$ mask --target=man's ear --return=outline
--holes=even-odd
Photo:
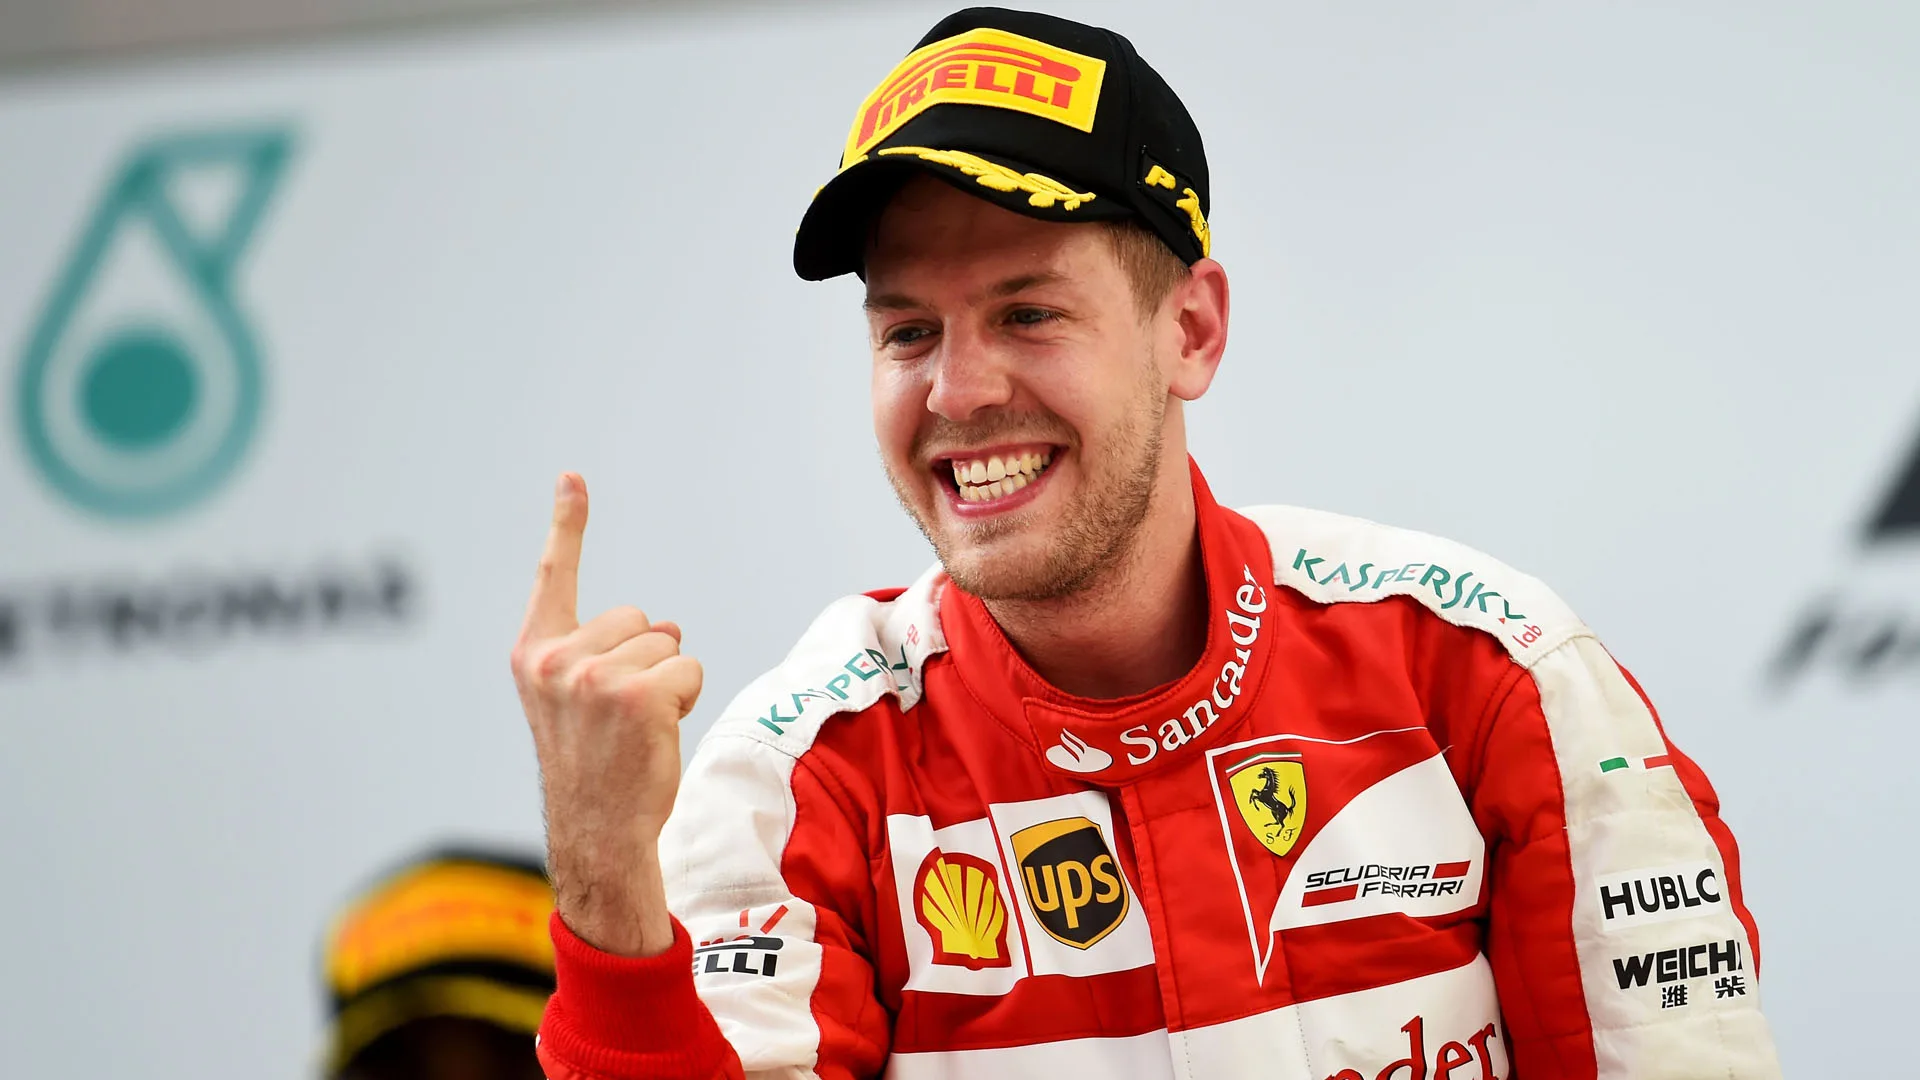
[[[1204,258],[1191,266],[1188,278],[1174,289],[1166,302],[1176,323],[1176,352],[1170,374],[1169,392],[1183,400],[1196,400],[1206,392],[1217,370],[1226,344],[1230,303],[1229,286],[1225,270],[1218,262]]]

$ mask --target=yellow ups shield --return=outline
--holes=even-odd
[[[1305,823],[1307,807],[1304,769],[1299,753],[1265,752],[1230,766],[1228,774],[1235,801],[1244,820],[1257,838],[1276,856],[1285,857],[1294,845]]]
[[[1015,832],[1011,839],[1029,906],[1044,930],[1056,940],[1078,949],[1088,949],[1122,923],[1129,909],[1128,889],[1116,861],[1098,825],[1086,817],[1077,816],[1043,823]]]

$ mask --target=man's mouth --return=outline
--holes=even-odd
[[[944,464],[950,468],[955,489],[961,501],[974,504],[990,503],[1012,497],[1039,478],[1051,463],[1055,452],[1051,446],[1033,449],[972,456],[955,456],[947,459]]]

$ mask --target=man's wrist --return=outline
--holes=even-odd
[[[556,906],[558,914],[575,937],[603,952],[626,957],[655,957],[667,951],[674,943],[674,930],[666,900],[657,851],[650,848],[626,874],[585,880],[576,887],[556,872]]]

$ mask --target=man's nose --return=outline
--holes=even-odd
[[[933,363],[933,375],[927,405],[929,411],[956,422],[965,421],[981,410],[1007,406],[1013,397],[1012,373],[1006,358],[976,334],[949,328],[944,334]]]

